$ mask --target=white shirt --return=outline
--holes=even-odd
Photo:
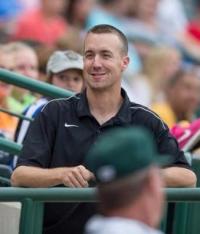
[[[143,223],[136,220],[134,220],[118,217],[106,217],[99,215],[95,215],[90,219],[86,225],[85,232],[85,234],[135,234],[163,234],[161,231],[154,229]]]

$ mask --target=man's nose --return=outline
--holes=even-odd
[[[93,60],[93,66],[94,68],[98,68],[102,66],[100,57],[97,55],[96,55]]]

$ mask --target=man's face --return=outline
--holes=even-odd
[[[64,89],[66,89],[74,92],[77,93],[81,92],[83,87],[83,80],[82,71],[81,71],[77,69],[70,69],[53,75],[52,78],[52,84]]]
[[[89,33],[86,38],[85,42],[84,55],[84,76],[87,88],[94,89],[103,90],[108,89],[112,87],[120,87],[121,83],[121,77],[122,73],[128,65],[129,61],[128,57],[122,53],[122,43],[118,36],[114,34],[109,33],[101,34]]]

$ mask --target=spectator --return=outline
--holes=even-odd
[[[95,4],[96,0],[70,0],[69,3],[69,5],[66,12],[66,17],[68,22],[74,27],[80,30],[83,30],[85,27],[86,21],[89,14],[92,9],[94,4]]]
[[[24,13],[16,24],[16,28],[13,37],[14,40],[30,39],[38,41],[46,44],[50,46],[53,46],[57,39],[65,33],[68,28],[67,24],[61,15],[64,11],[67,6],[67,0],[58,0],[54,1],[48,0],[41,0],[41,7]]]
[[[12,55],[14,60],[14,64],[13,71],[17,73],[21,74],[34,79],[38,79],[39,77],[38,64],[38,60],[37,56],[35,52],[31,47],[24,43],[20,42],[11,42],[9,43],[4,45],[4,52]],[[24,109],[25,108],[36,100],[35,96],[27,90],[23,89],[19,87],[15,86],[16,87],[13,87],[11,95],[8,99],[9,104],[14,112],[21,113]]]
[[[156,102],[152,105],[152,109],[166,122],[169,128],[170,128],[175,124],[181,121],[186,121],[191,122],[195,117],[195,113],[199,107],[200,97],[200,83],[199,76],[196,69],[194,68],[190,70],[181,70],[177,72],[174,76],[169,79],[168,84],[166,90],[166,100],[162,102]]]
[[[97,192],[99,200],[99,215],[95,215],[88,223],[86,227],[86,234],[131,234],[135,233],[145,234],[149,233],[154,234],[162,234],[154,228],[157,228],[160,222],[162,212],[164,197],[162,189],[163,183],[158,166],[158,162],[162,159],[162,155],[158,155],[151,135],[143,129],[135,127],[135,128],[118,129],[108,133],[96,142],[86,159],[89,169],[94,172],[97,182],[98,188]],[[142,147],[144,142],[146,147]]]
[[[86,90],[82,93],[67,99],[63,99],[51,101],[44,107],[31,126],[25,139],[22,151],[19,158],[17,166],[12,175],[12,186],[39,187],[65,186],[70,187],[88,187],[90,182],[94,177],[92,172],[86,168],[84,161],[89,148],[94,144],[98,136],[113,128],[122,127],[126,127],[134,125],[144,126],[152,132],[157,144],[159,153],[173,155],[173,161],[168,167],[162,170],[163,176],[167,186],[175,187],[180,186],[194,186],[196,182],[196,175],[191,171],[183,153],[179,149],[176,140],[170,135],[166,126],[157,116],[148,109],[134,103],[130,102],[126,93],[121,87],[121,79],[122,73],[127,67],[129,62],[128,51],[128,44],[126,38],[122,32],[110,25],[97,25],[88,32],[85,39],[84,50],[84,79],[86,83]],[[52,204],[46,206],[44,218],[44,234],[57,233],[62,234],[67,232],[71,234],[83,233],[83,228],[87,219],[94,213],[94,205],[86,203],[74,204]]]
[[[168,46],[158,46],[151,49],[146,57],[145,56],[142,72],[134,77],[129,83],[132,91],[132,95],[134,96],[134,101],[146,106],[151,107],[152,103],[161,101],[165,100],[165,93],[166,85],[168,81],[180,68],[182,60],[181,59],[181,55],[179,51],[175,48]]]

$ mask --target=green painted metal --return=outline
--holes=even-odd
[[[34,220],[33,215],[34,206],[34,202],[33,200],[29,198],[24,198],[22,202],[22,206],[20,222],[19,232],[20,234],[24,234],[28,233],[33,234],[32,229],[33,231],[33,223],[32,221]]]
[[[6,152],[8,152],[12,154],[18,155],[20,152],[22,148],[22,145],[20,144],[18,144],[10,140],[6,139],[2,137],[0,137],[0,149]]]
[[[74,93],[57,87],[46,83],[47,82],[44,82],[32,79],[28,77],[15,73],[4,69],[0,69],[0,80],[14,85],[17,86],[27,89],[34,92],[42,94],[42,95],[54,98],[68,97],[74,95]]]
[[[6,186],[11,186],[10,179],[0,176],[0,187],[1,185]]]
[[[181,203],[175,204],[174,220],[173,227],[173,232],[177,234],[187,234],[186,229],[187,231],[188,217],[188,212],[189,204],[185,202],[186,203]]]
[[[14,116],[20,119],[26,120],[32,122],[33,120],[33,118],[30,118],[20,114],[15,113],[11,111],[1,108],[0,107],[0,112],[6,113],[10,115]]]
[[[33,233],[36,234],[42,234],[43,221],[44,209],[44,203],[40,202],[35,202],[34,213],[33,229]]]
[[[42,234],[43,208],[43,202],[98,202],[96,195],[96,188],[19,188],[9,187],[7,188],[0,188],[0,201],[19,201],[22,203],[22,207],[20,225],[20,230],[19,234]],[[189,189],[183,188],[177,188],[173,189],[164,189],[167,196],[168,202],[178,202],[178,206],[182,204],[179,202],[186,202],[190,201],[194,202],[200,202],[200,188]],[[174,229],[172,233],[175,234],[191,234],[188,231],[187,211],[186,206],[179,209],[179,213],[175,214],[175,221],[177,224]],[[167,224],[165,223],[163,228],[166,228]],[[200,233],[197,229],[195,234]],[[184,203],[186,205],[188,204]]]
[[[22,208],[21,213],[20,224],[19,233],[22,234],[28,234],[26,233],[33,234],[42,234],[42,229],[43,213],[43,209],[44,205],[42,203],[34,202],[33,200],[29,198],[25,198],[22,202]]]
[[[0,201],[21,201],[25,198],[29,198],[33,200],[33,201],[42,202],[73,202],[95,202],[97,201],[95,197],[95,188],[68,188],[64,187],[60,188],[17,188],[13,187],[5,188],[1,187],[3,188],[0,188]]]
[[[46,201],[47,202],[64,202],[62,201],[69,202],[97,202],[96,195],[96,188],[68,188],[64,187],[54,188],[21,188],[13,187],[5,188],[1,187],[0,190],[0,201],[20,201],[27,197],[35,201],[40,202]],[[167,188],[165,190],[168,202],[200,202],[200,188]]]
[[[171,202],[187,202],[196,202],[200,201],[200,188],[167,188],[166,190],[167,200]]]

